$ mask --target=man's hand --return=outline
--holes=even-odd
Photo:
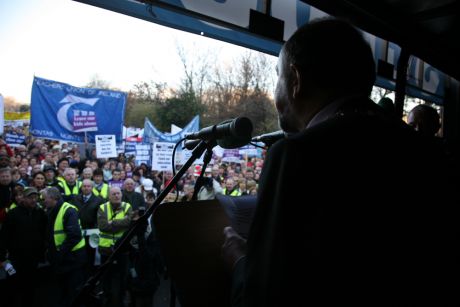
[[[224,261],[229,270],[233,270],[236,263],[246,255],[246,240],[237,234],[232,227],[225,227],[224,230],[225,239],[224,243],[222,247],[222,253]]]

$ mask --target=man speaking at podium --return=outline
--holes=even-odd
[[[449,201],[448,182],[444,168],[444,156],[431,144],[432,140],[419,137],[402,120],[387,117],[369,98],[375,79],[375,64],[371,50],[359,31],[346,22],[334,19],[323,19],[300,27],[285,44],[280,53],[277,67],[278,77],[275,98],[281,128],[290,136],[275,143],[269,150],[261,177],[256,212],[247,243],[230,227],[224,229],[225,238],[223,256],[233,273],[232,305],[250,307],[379,304],[427,304],[451,303],[458,286],[457,229],[455,219],[459,216]],[[430,185],[420,185],[428,181]]]

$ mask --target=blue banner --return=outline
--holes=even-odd
[[[175,134],[171,134],[163,133],[156,128],[149,120],[148,118],[145,118],[143,143],[147,143],[152,144],[155,142],[163,142],[176,143],[185,137],[188,133],[195,132],[199,131],[199,116],[197,115],[179,132]]]
[[[79,129],[78,125],[94,126],[94,120],[97,126],[91,128],[91,131],[87,131],[88,142],[94,143],[95,135],[104,135],[115,134],[117,143],[122,141],[122,127],[123,123],[126,99],[127,95],[123,92],[101,89],[75,87],[67,84],[37,77],[34,77],[32,89],[31,106],[30,133],[36,137],[82,143],[84,142],[84,132],[75,132]],[[85,123],[81,121],[85,118],[91,119],[91,123]]]

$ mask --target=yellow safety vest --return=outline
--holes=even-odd
[[[79,190],[82,184],[82,182],[80,181],[76,181],[76,183],[74,187],[72,188],[72,192],[70,189],[66,181],[60,181],[59,184],[64,190],[64,195],[66,196],[73,195],[77,195],[79,194]]]
[[[6,213],[7,213],[12,210],[18,207],[17,206],[15,203],[12,203],[9,208],[7,208],[5,209]]]
[[[108,192],[109,188],[108,184],[104,183],[103,183],[100,192],[95,186],[93,189],[93,193],[94,195],[99,196],[105,199],[107,199],[108,195]]]
[[[59,250],[61,245],[62,245],[66,238],[66,234],[64,231],[64,225],[63,221],[65,213],[69,208],[73,208],[78,211],[78,209],[74,206],[66,202],[64,202],[61,206],[57,215],[56,218],[54,225],[54,239],[55,245],[57,250]],[[82,238],[79,243],[75,245],[72,249],[72,251],[75,251],[80,249],[84,247],[85,245],[85,241],[82,235]],[[80,220],[79,223],[80,225]],[[80,227],[81,229],[81,224]]]
[[[240,190],[236,189],[232,191],[229,195],[230,196],[241,196],[242,194]],[[225,187],[223,190],[223,195],[227,195],[226,193],[227,189]]]
[[[121,205],[121,210],[113,217],[113,211],[111,206],[109,202],[99,205],[103,212],[105,212],[107,216],[107,220],[119,220],[124,219],[128,211],[131,207],[130,203],[122,202]],[[115,245],[116,241],[124,235],[125,229],[115,233],[108,233],[101,231],[99,237],[99,246],[102,247],[109,248]]]

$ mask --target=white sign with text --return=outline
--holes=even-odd
[[[118,156],[116,146],[116,140],[115,135],[96,135],[95,141],[96,147],[96,152],[97,158],[109,158],[116,157]]]
[[[174,143],[158,142],[153,143],[152,158],[152,170],[163,171],[172,171],[172,155],[175,144]]]

